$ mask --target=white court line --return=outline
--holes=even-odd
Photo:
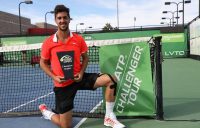
[[[103,100],[102,100],[89,112],[92,113],[97,110],[99,106],[103,103]],[[85,122],[87,118],[83,118],[74,128],[78,128]]]
[[[47,94],[39,97],[30,101],[25,103],[13,108],[8,110],[2,113],[8,113],[20,108],[21,107],[22,107],[29,104],[38,100],[46,97],[54,93],[55,92],[51,92]],[[102,100],[89,112],[91,113],[95,112],[98,108],[103,102],[103,100]],[[84,123],[87,118],[83,118],[74,128],[78,128]]]
[[[47,94],[34,99],[30,101],[20,105],[11,109],[4,112],[2,113],[8,113],[20,108],[21,107],[22,107],[29,104],[38,100],[46,97],[54,93],[55,92],[51,92]]]

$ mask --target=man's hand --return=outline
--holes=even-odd
[[[83,74],[81,73],[76,73],[78,74],[74,75],[74,81],[76,82],[80,82],[82,80]]]
[[[53,79],[59,83],[62,83],[66,81],[64,78],[64,77],[59,76],[55,76]]]

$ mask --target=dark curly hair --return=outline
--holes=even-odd
[[[55,9],[54,10],[54,14],[55,18],[56,16],[59,12],[67,12],[69,19],[70,17],[70,9],[63,5],[56,5]]]

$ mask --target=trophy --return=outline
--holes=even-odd
[[[64,74],[64,79],[62,80],[66,80],[73,79],[74,77],[73,70],[74,72],[73,68],[74,70],[74,51],[63,51],[61,52],[57,52],[57,55],[62,69]]]

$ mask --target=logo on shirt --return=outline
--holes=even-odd
[[[70,43],[73,45],[79,45],[75,42]]]
[[[67,63],[73,62],[72,61],[72,57],[68,55],[66,55],[60,58],[60,62]]]

